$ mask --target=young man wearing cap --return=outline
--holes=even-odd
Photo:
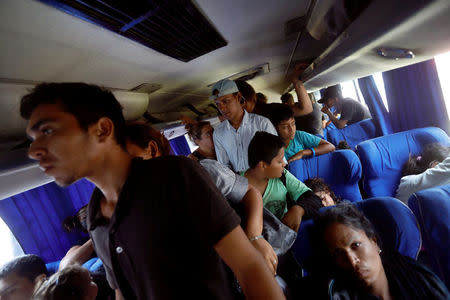
[[[217,160],[221,163],[229,167],[236,172],[246,171],[249,167],[248,162],[248,146],[256,131],[264,131],[277,135],[276,131],[274,127],[268,119],[262,116],[249,113],[243,109],[244,99],[239,91],[235,82],[228,79],[224,79],[213,85],[212,94],[209,99],[214,100],[219,110],[226,119],[215,128],[213,138],[216,152]]]
[[[369,110],[363,105],[359,102],[350,98],[342,98],[341,88],[340,85],[334,85],[326,89],[324,93],[324,97],[317,102],[323,104],[322,112],[328,115],[329,118],[337,128],[341,129],[348,125],[361,121],[365,119],[371,118]],[[330,110],[333,106],[335,108],[335,114]],[[341,115],[340,120],[334,115],[339,114]]]
[[[116,299],[178,299],[183,298],[216,299],[233,299],[234,297],[224,265],[224,261],[235,274],[245,294],[248,299],[284,299],[282,293],[261,255],[252,245],[240,226],[240,220],[199,164],[185,157],[175,156],[162,157],[149,160],[132,159],[125,147],[125,122],[119,103],[112,93],[97,86],[80,83],[42,83],[22,98],[20,110],[22,117],[28,120],[27,133],[32,141],[28,155],[37,161],[47,175],[52,176],[59,185],[66,186],[84,177],[96,185],[88,206],[87,226],[97,254],[103,262],[108,280],[112,288],[116,290]]]

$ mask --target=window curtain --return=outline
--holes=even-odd
[[[381,135],[387,135],[393,133],[388,112],[382,101],[382,99],[372,75],[362,78],[358,79],[358,83],[362,94],[369,109],[373,120],[377,126],[380,131]]]
[[[61,259],[72,246],[78,244],[83,235],[77,232],[69,233],[65,232],[62,226],[62,222],[68,217],[74,215],[83,206],[89,202],[94,186],[90,181],[83,179],[66,188],[61,188],[53,182],[5,199],[0,200],[0,216],[8,226],[16,238],[26,254],[34,254],[38,255],[47,263]]]
[[[434,59],[386,72],[383,72],[383,76],[388,104],[390,109],[389,113],[393,130],[397,132],[418,128],[432,126],[441,128],[449,134],[449,119],[446,110],[442,91]]]
[[[191,152],[188,144],[184,135],[182,135],[178,137],[170,140],[169,142],[173,152],[176,155],[182,155],[186,156],[190,154]]]

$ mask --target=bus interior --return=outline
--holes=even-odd
[[[27,155],[29,142],[25,133],[26,122],[19,115],[20,98],[39,82],[85,82],[109,88],[122,105],[126,120],[145,120],[165,135],[177,155],[188,155],[195,148],[187,136],[181,118],[208,120],[214,125],[219,123],[217,107],[209,98],[212,85],[222,79],[243,80],[251,84],[255,90],[267,96],[269,104],[280,102],[280,96],[288,91],[294,95],[293,87],[288,78],[297,63],[308,64],[300,78],[313,99],[321,99],[320,90],[339,83],[347,95],[364,103],[373,115],[370,124],[330,130],[322,136],[336,144],[341,140],[347,140],[353,153],[359,167],[351,177],[360,201],[373,197],[393,196],[391,191],[380,189],[380,185],[399,185],[387,173],[379,175],[370,153],[374,139],[394,137],[396,151],[404,151],[403,157],[422,148],[412,144],[425,140],[450,145],[450,72],[450,0],[277,0],[192,0],[174,1],[148,0],[132,1],[92,0],[1,0],[0,7],[0,203],[0,216],[4,222],[0,228],[0,244],[9,246],[1,250],[0,265],[23,252],[41,255],[47,264],[60,260],[79,237],[64,232],[60,223],[88,202],[93,188],[91,182],[81,181],[65,189],[59,187]],[[433,270],[450,286],[449,228],[450,208],[448,202],[440,213],[444,235],[437,246],[443,253]],[[299,180],[307,180],[307,163],[297,168]],[[446,203],[450,198],[450,186],[444,186],[444,196]],[[416,216],[419,227],[428,222],[422,216]],[[382,178],[371,186],[369,176]],[[420,227],[422,243],[426,240],[424,229]],[[390,158],[381,156],[382,163]]]

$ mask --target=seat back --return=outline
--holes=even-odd
[[[355,150],[356,145],[363,141],[365,141],[380,136],[379,131],[375,123],[372,119],[367,119],[347,126],[342,129],[330,129],[326,131],[327,136],[327,140],[336,146],[338,146],[339,142],[345,140],[352,150]]]
[[[450,139],[442,129],[433,127],[420,128],[376,138],[368,141],[363,142],[357,145],[357,151],[362,164],[363,176],[363,187],[368,197],[383,196],[394,196],[400,180],[403,166],[408,159],[410,154],[416,155],[421,154],[425,145],[438,142],[446,145],[450,145]]]
[[[327,184],[329,184],[332,189],[337,196],[353,202],[362,200],[358,185],[358,182],[361,177],[361,164],[356,154],[350,150],[338,150],[333,152],[311,158],[301,159],[290,163],[288,167],[290,172],[301,181],[305,181],[307,179],[317,177],[323,178]]]
[[[408,200],[408,205],[416,216],[422,233],[423,243],[425,249],[429,255],[430,261],[430,266],[435,273],[443,280],[448,288],[450,288],[450,221],[450,185],[444,185],[444,186],[428,189],[414,193]]]
[[[415,217],[411,210],[403,203],[397,199],[390,197],[377,197],[353,203],[371,222],[379,237],[381,249],[394,249],[406,256],[416,259],[421,246],[421,237],[418,225]],[[312,257],[311,241],[312,229],[314,224],[312,220],[302,221],[297,238],[292,248],[295,257],[300,264],[307,272],[311,272],[314,268],[315,263]],[[330,208],[326,207],[320,210],[323,211]]]

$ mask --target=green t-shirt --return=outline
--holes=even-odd
[[[304,192],[311,191],[307,186],[288,171],[284,169],[284,173],[286,178],[286,188],[280,178],[270,178],[263,196],[263,205],[276,216],[281,219],[288,210],[287,206],[286,195],[287,191],[295,202]],[[242,175],[246,172],[242,172],[241,175]]]
[[[285,150],[285,158],[288,159],[297,153],[301,150],[309,149],[318,146],[321,140],[321,138],[306,132],[302,131],[296,131],[296,133],[294,139],[290,141],[290,142],[288,146]]]

